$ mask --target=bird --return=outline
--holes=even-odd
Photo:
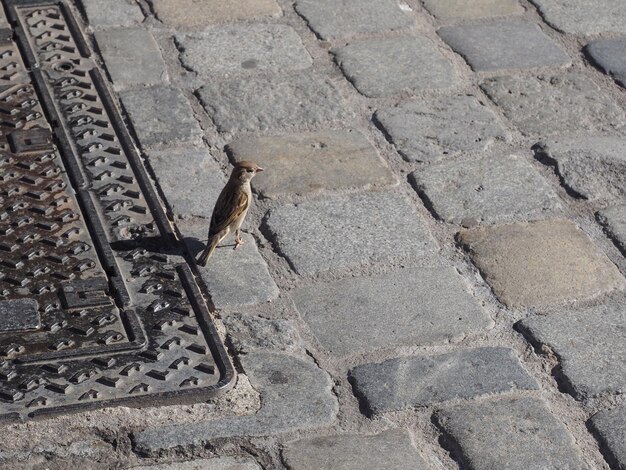
[[[241,161],[235,164],[229,179],[219,196],[212,213],[208,235],[207,245],[197,261],[200,266],[205,266],[217,246],[229,233],[235,232],[235,249],[244,243],[240,233],[240,229],[246,216],[252,200],[252,195],[250,183],[253,177],[264,169],[249,161]]]

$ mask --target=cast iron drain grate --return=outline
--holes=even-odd
[[[0,418],[15,419],[115,405],[141,404],[210,396],[231,386],[235,373],[211,322],[207,308],[184,257],[90,51],[69,8],[61,1],[3,0],[13,29],[0,31]]]

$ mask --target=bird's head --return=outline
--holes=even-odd
[[[231,177],[245,183],[250,181],[257,173],[263,171],[263,169],[254,163],[247,161],[241,161],[235,164]]]

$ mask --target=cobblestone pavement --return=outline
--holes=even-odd
[[[145,162],[182,241],[193,255],[202,248],[212,207],[234,161],[251,158],[267,168],[254,182],[257,198],[246,223],[243,249],[220,248],[206,268],[198,269],[239,375],[235,389],[210,402],[138,409],[120,407],[5,426],[0,451],[1,468],[302,469],[626,469],[626,193],[626,3],[618,0],[239,0],[82,0],[74,6],[102,60]]]

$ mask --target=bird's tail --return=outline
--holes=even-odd
[[[198,265],[202,266],[206,266],[209,258],[210,258],[218,244],[221,238],[217,236],[214,236],[208,240],[206,248],[204,250],[197,260]]]

